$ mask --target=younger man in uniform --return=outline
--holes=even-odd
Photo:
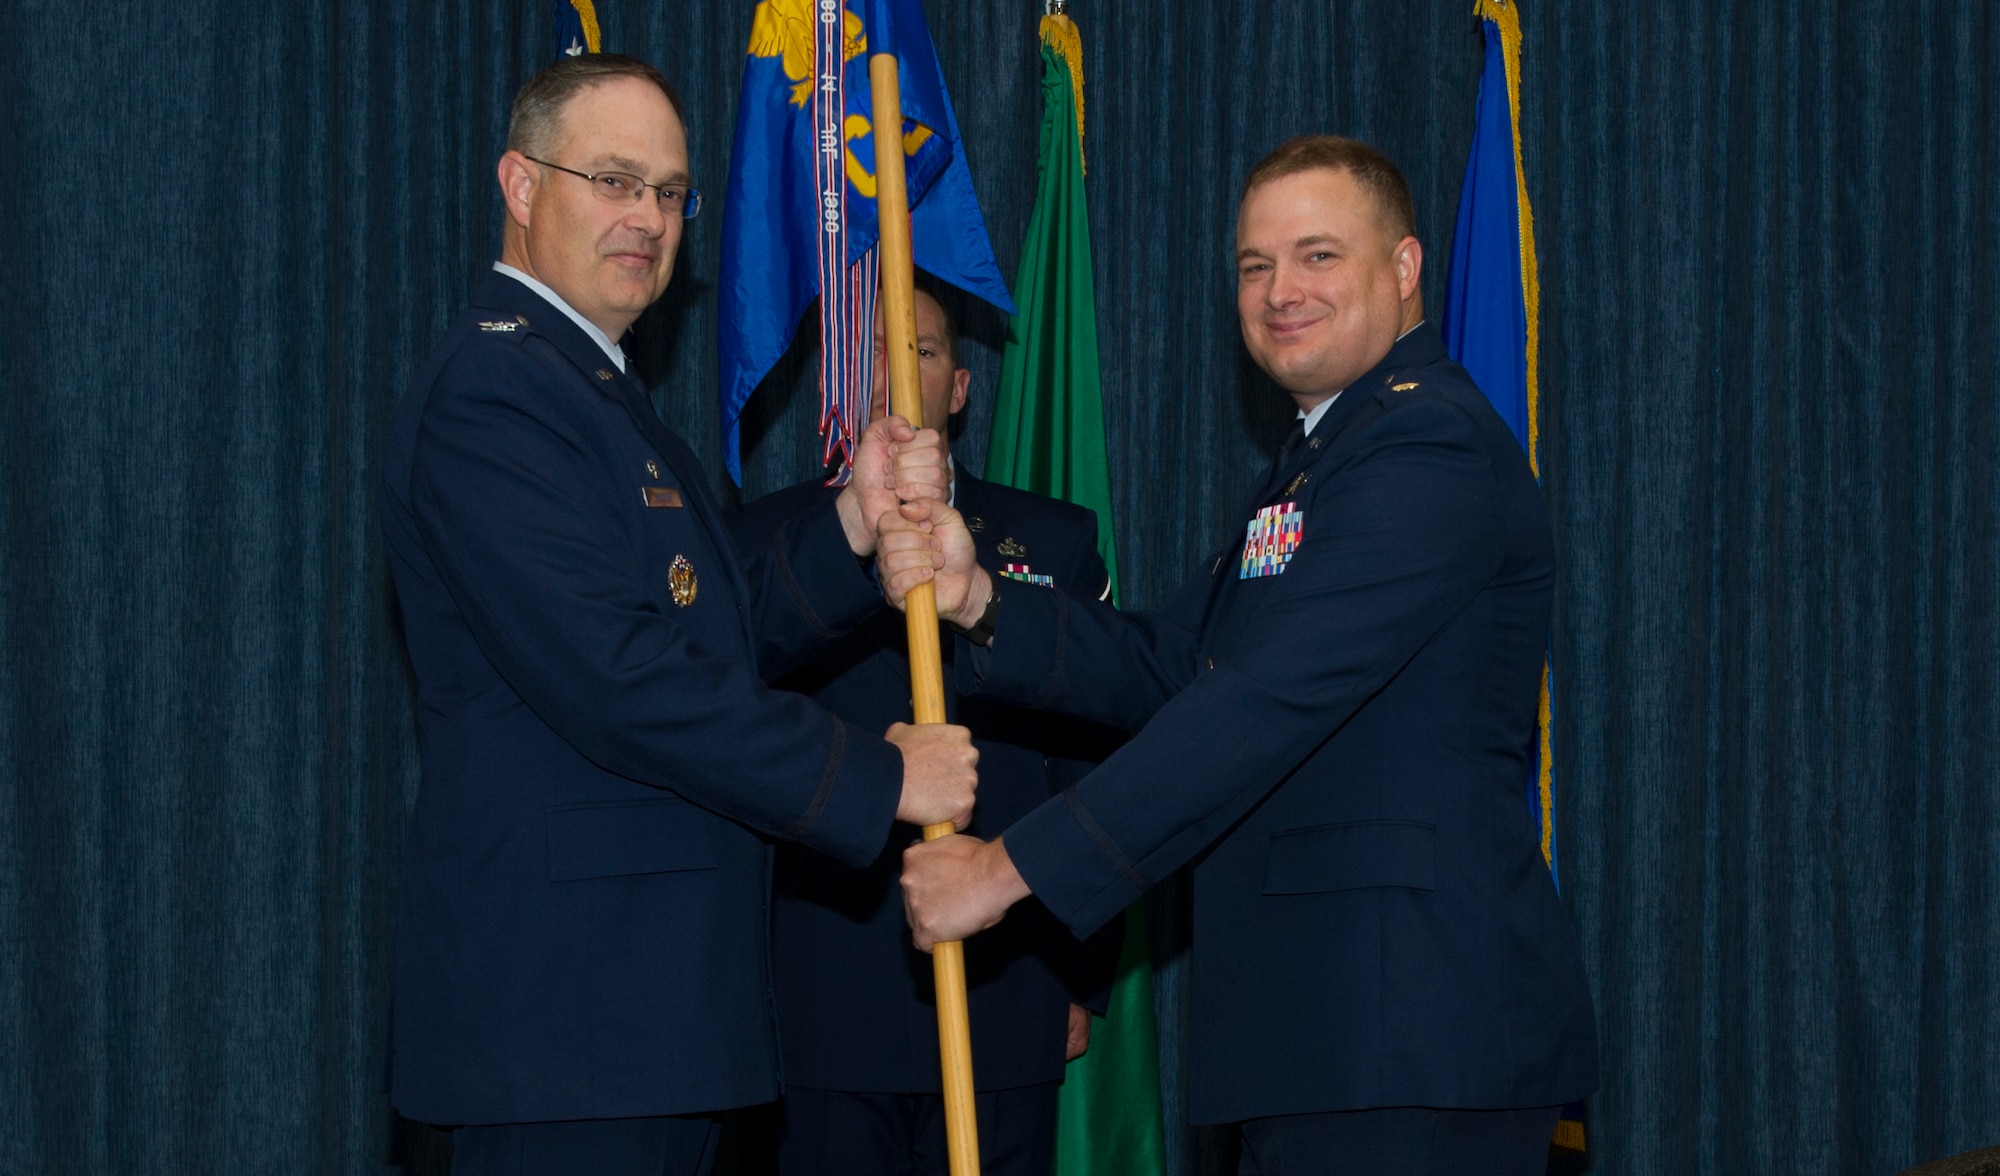
[[[960,689],[1057,707],[1137,732],[1103,767],[988,842],[953,836],[907,850],[904,889],[919,944],[971,935],[1031,892],[1079,934],[1094,930],[1175,868],[1194,862],[1192,1113],[1196,1122],[1240,1124],[1245,1176],[1541,1176],[1559,1106],[1590,1093],[1597,1079],[1593,1016],[1576,935],[1551,882],[1522,793],[1550,615],[1555,552],[1541,492],[1514,437],[1424,319],[1419,284],[1422,257],[1406,183],[1382,153],[1352,140],[1316,135],[1285,143],[1253,169],[1242,195],[1236,237],[1239,323],[1247,351],[1298,406],[1294,438],[1243,504],[1244,539],[1204,561],[1176,599],[1158,613],[1121,614],[1061,593],[1019,591],[974,565],[965,528],[933,503],[934,535],[906,528],[884,535],[882,562],[893,593],[938,565],[939,612],[978,637],[956,642]]]

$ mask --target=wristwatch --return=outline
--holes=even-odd
[[[976,645],[990,646],[993,640],[1000,599],[999,578],[989,573],[990,593],[982,614],[972,626],[964,627],[952,623],[951,628]]]

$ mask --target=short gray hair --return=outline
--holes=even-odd
[[[622,54],[605,54],[566,56],[537,73],[520,89],[512,105],[506,148],[530,156],[547,156],[553,152],[561,133],[563,110],[572,98],[587,89],[621,77],[637,78],[655,85],[668,100],[677,117],[686,122],[682,104],[675,90],[656,69],[642,60]]]

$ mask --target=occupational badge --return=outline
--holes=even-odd
[[[1033,573],[1027,564],[1008,563],[1003,565],[1000,574],[1005,577],[1037,586],[1054,587],[1053,576]]]
[[[680,607],[688,607],[695,601],[698,590],[697,576],[691,564],[683,554],[676,554],[671,563],[668,575],[668,583],[674,603]]]
[[[1011,537],[1003,539],[997,550],[1003,556],[1012,559],[1017,559],[1023,557],[1027,554],[1026,548]]]
[[[983,518],[979,516],[969,516],[964,520],[968,530],[974,532],[982,532],[986,529],[986,524]]]
[[[1249,523],[1240,563],[1239,580],[1282,574],[1302,538],[1303,512],[1296,502],[1288,501],[1264,507]]]
[[[1296,495],[1300,488],[1309,481],[1309,475],[1302,470],[1288,483],[1283,492],[1283,497],[1290,497]]]

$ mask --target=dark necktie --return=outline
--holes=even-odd
[[[1260,500],[1271,496],[1294,461],[1305,439],[1305,419],[1301,417],[1294,420],[1291,428],[1276,454],[1271,472],[1267,477],[1259,494]]]

